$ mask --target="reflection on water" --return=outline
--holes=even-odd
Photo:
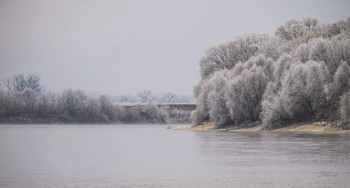
[[[179,131],[166,129],[166,125],[0,125],[0,178],[9,177],[17,177],[31,175],[41,175],[85,177],[117,177],[118,181],[132,177],[145,178],[201,178],[206,177],[225,178],[235,178],[294,177],[316,177],[323,171],[335,173],[339,177],[350,177],[350,134],[332,134],[328,135],[306,134],[276,133],[240,133]]]
[[[199,139],[200,150],[204,157],[204,163],[219,167],[226,166],[234,173],[238,169],[241,171],[238,173],[262,173],[259,175],[265,175],[271,173],[277,175],[288,175],[292,174],[309,175],[314,175],[322,170],[326,170],[340,173],[349,174],[350,170],[350,134],[332,134],[328,135],[310,134],[274,133],[238,133],[216,132],[196,132],[195,136]]]

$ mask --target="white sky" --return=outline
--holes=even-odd
[[[0,0],[0,81],[19,73],[36,73],[41,76],[43,86],[47,89],[60,92],[66,88],[82,89],[89,92],[96,91],[101,93],[118,94],[134,93],[143,89],[149,89],[156,93],[169,92],[180,94],[191,94],[193,86],[200,80],[198,62],[206,49],[218,43],[234,39],[237,35],[247,32],[256,32],[273,34],[274,30],[287,19],[294,18],[300,19],[307,16],[317,17],[323,24],[347,18],[350,14],[350,1],[330,0],[295,0],[291,1],[273,0],[243,0],[239,1],[217,0],[138,0],[113,0],[109,1],[69,0],[48,1],[44,0]]]

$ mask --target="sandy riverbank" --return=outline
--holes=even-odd
[[[212,122],[207,124],[198,126],[193,126],[189,125],[174,127],[170,129],[179,130],[183,130],[204,131],[210,131],[235,132],[281,132],[302,133],[312,133],[321,134],[350,133],[350,130],[343,130],[339,127],[337,127],[334,123],[330,122],[322,122],[302,123],[294,124],[286,127],[270,130],[264,130],[262,125],[246,128],[242,128],[230,127],[223,129],[213,129],[214,125]]]

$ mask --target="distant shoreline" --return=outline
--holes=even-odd
[[[219,129],[214,129],[214,123],[209,123],[204,125],[194,126],[188,125],[173,127],[170,129],[175,130],[182,130],[201,131],[205,131],[228,132],[271,132],[290,133],[294,133],[327,134],[343,134],[345,133],[350,134],[350,130],[344,130],[339,127],[335,126],[334,123],[330,122],[313,122],[309,123],[301,123],[293,124],[289,126],[281,128],[273,129],[269,130],[263,129],[263,125],[261,123],[260,125],[247,128],[238,128],[233,126],[225,128]]]

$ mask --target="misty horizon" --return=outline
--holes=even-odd
[[[200,80],[199,61],[208,47],[230,40],[246,32],[266,33],[272,36],[274,30],[288,19],[292,18],[315,17],[319,18],[323,24],[346,18],[350,11],[350,3],[346,1],[317,1],[317,7],[314,1],[295,1],[291,2],[271,1],[238,1],[228,2],[204,1],[200,3],[192,1],[181,2],[177,1],[151,1],[134,3],[122,1],[47,1],[1,1],[0,6],[0,54],[1,70],[0,81],[20,73],[34,73],[41,76],[42,85],[48,90],[61,93],[66,88],[80,89],[90,93],[97,93],[115,95],[135,93],[143,89],[147,89],[157,93],[173,92],[177,94],[192,95],[193,86]]]

